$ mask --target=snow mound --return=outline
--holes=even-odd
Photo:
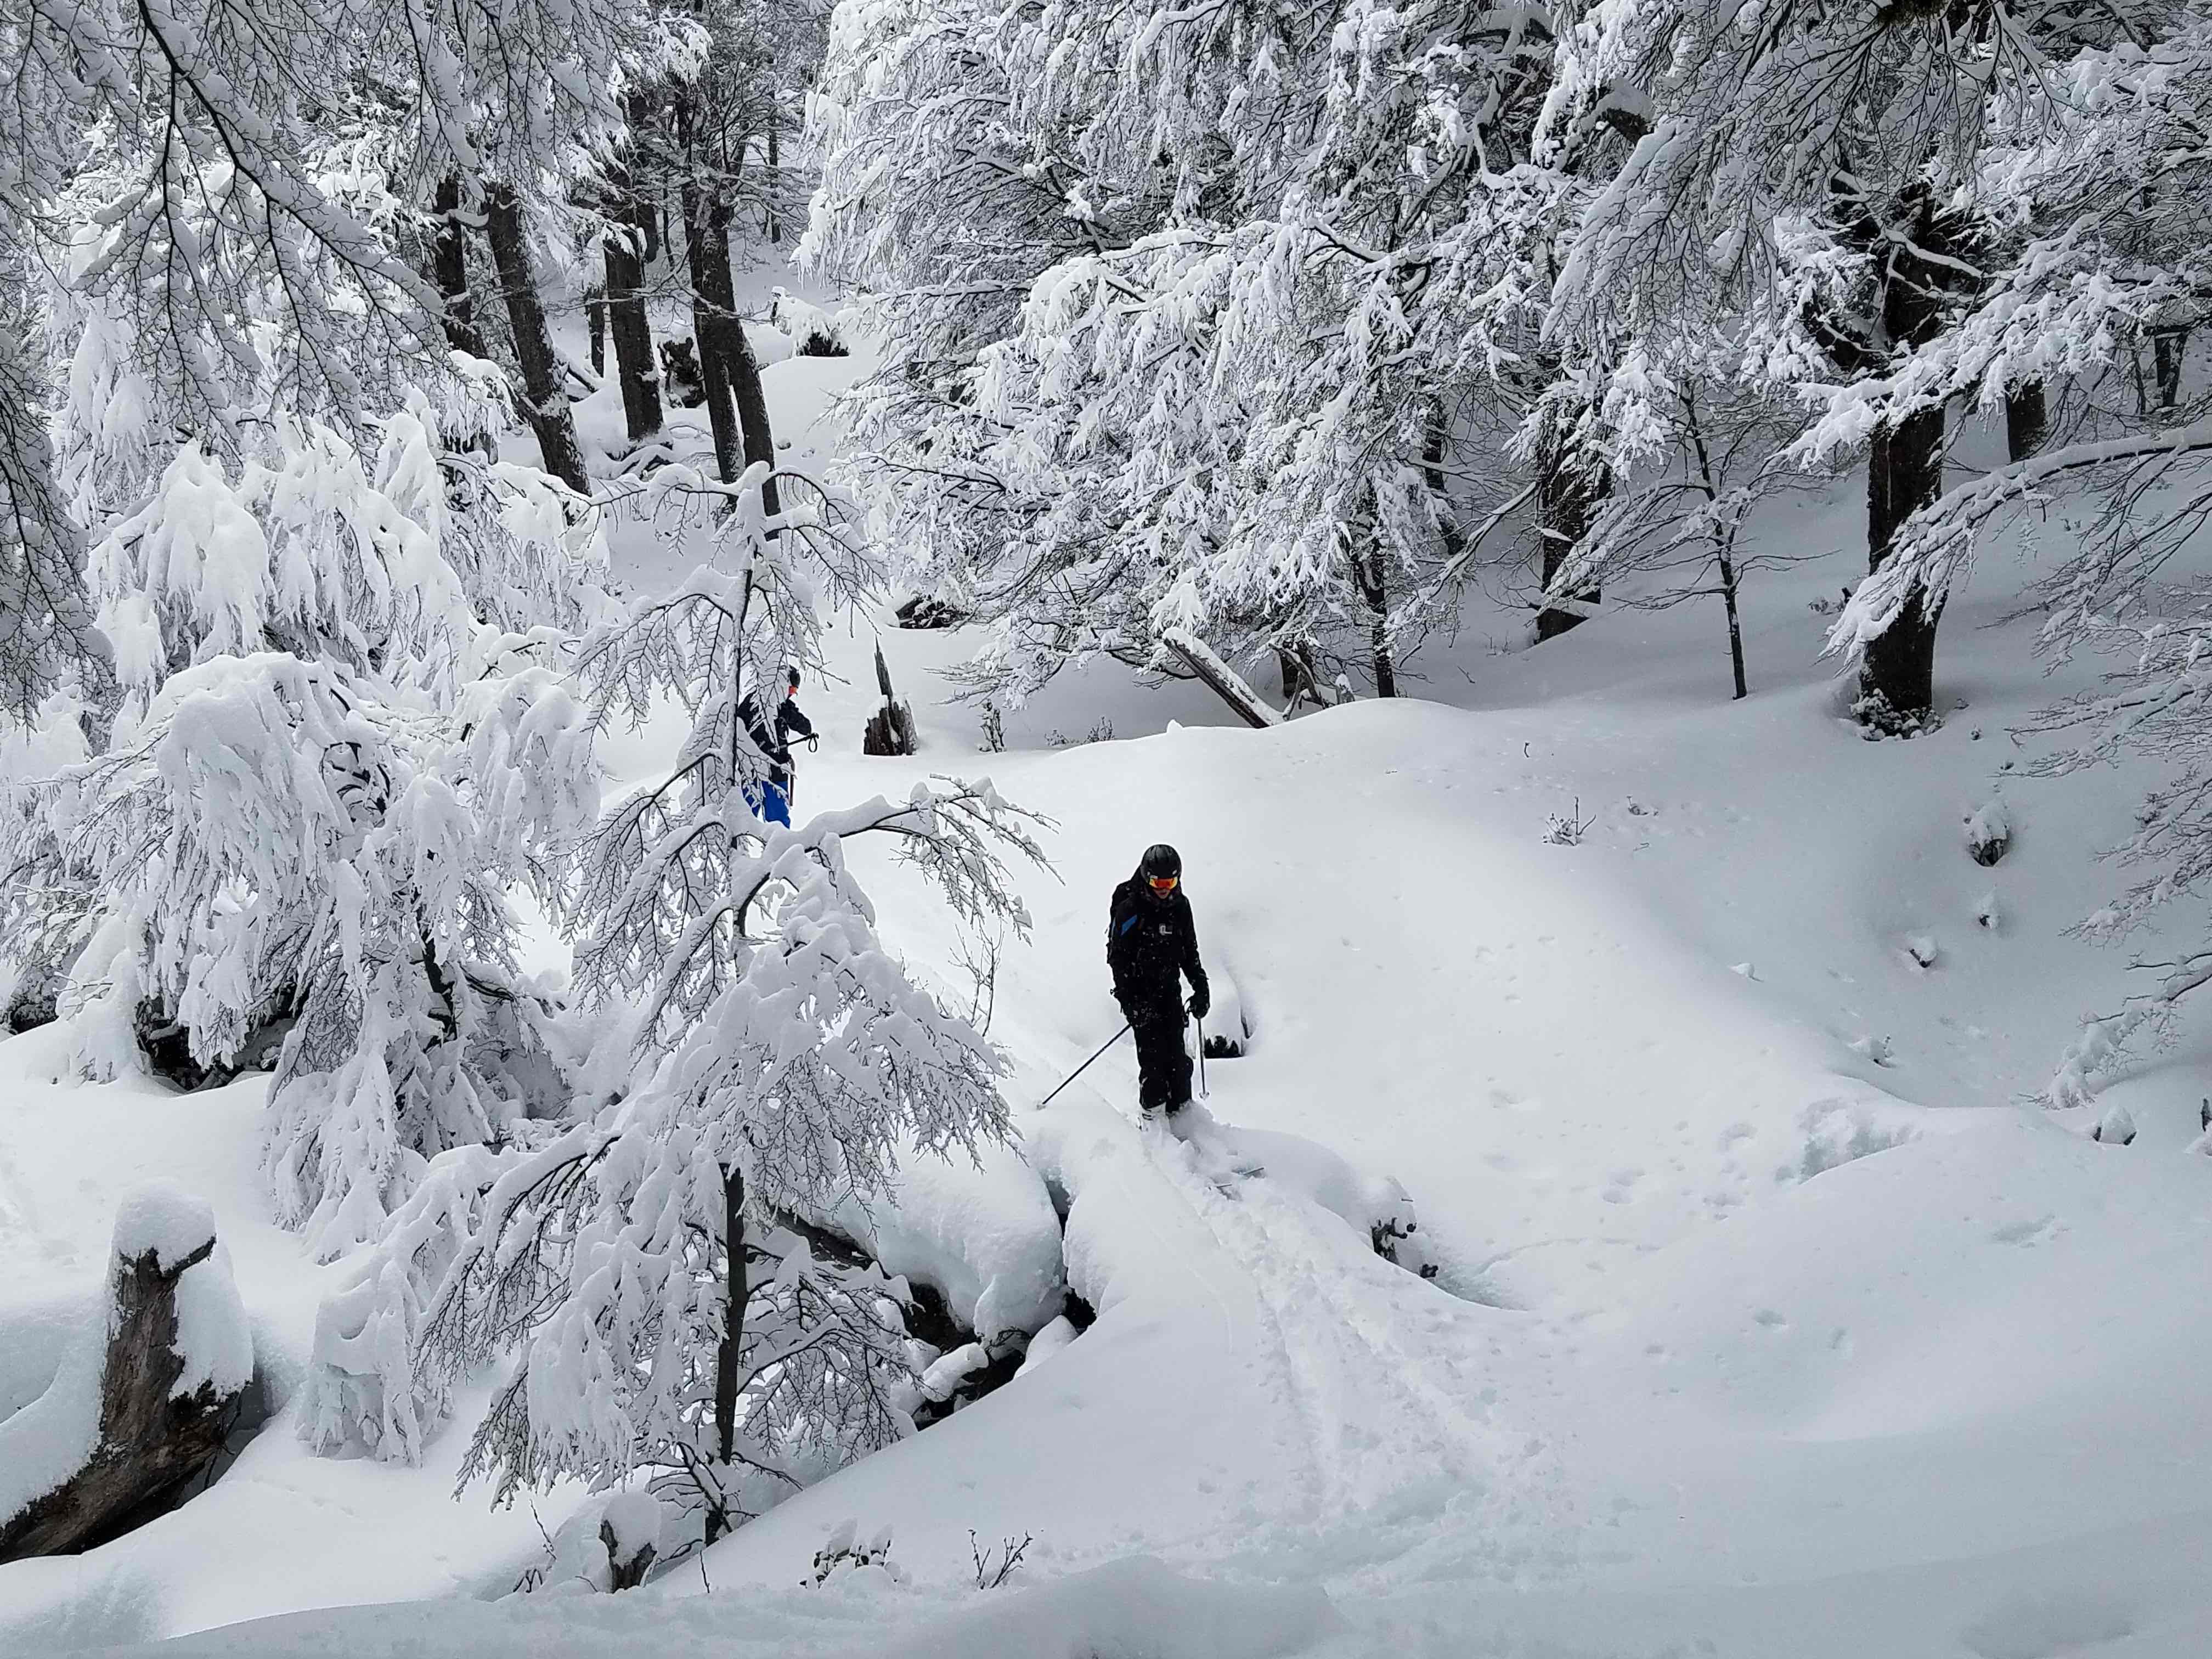
[[[133,1260],[154,1251],[158,1266],[166,1272],[212,1243],[216,1236],[214,1210],[207,1201],[191,1194],[173,1181],[157,1179],[143,1183],[125,1195],[117,1212],[112,1243],[117,1255]]]
[[[103,1297],[97,1317],[80,1328],[44,1394],[0,1423],[0,1520],[10,1518],[69,1479],[94,1454],[99,1440],[101,1384],[110,1303]]]
[[[1064,1298],[1060,1224],[1043,1181],[1017,1146],[985,1146],[975,1162],[915,1153],[904,1158],[892,1192],[866,1203],[849,1197],[830,1218],[834,1225],[866,1245],[887,1273],[927,1285],[943,1294],[953,1316],[988,1344],[1011,1333],[1034,1334],[1060,1314]]]

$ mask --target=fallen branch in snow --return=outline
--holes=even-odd
[[[1186,631],[1176,628],[1161,635],[1162,644],[1182,660],[1194,674],[1212,689],[1249,725],[1260,730],[1283,724],[1283,719],[1259,694],[1208,647]]]

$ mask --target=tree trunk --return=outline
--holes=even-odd
[[[650,210],[638,191],[627,164],[609,169],[614,220],[623,228],[604,239],[603,255],[606,276],[606,315],[612,335],[629,441],[635,445],[658,434],[663,427],[664,415],[658,368],[645,299],[645,263],[651,256]],[[642,99],[631,97],[628,117],[634,131],[644,129],[650,117]]]
[[[1564,453],[1564,445],[1554,445],[1540,461],[1540,524],[1542,538],[1541,579],[1547,592],[1571,554],[1588,532],[1592,507],[1608,492],[1611,483],[1602,470],[1574,466]],[[1567,632],[1585,619],[1579,612],[1551,606],[1538,612],[1536,635],[1539,643]],[[1569,597],[1594,605],[1601,601],[1601,590],[1593,587]]]
[[[1379,551],[1370,545],[1366,551],[1352,554],[1352,566],[1356,585],[1369,614],[1370,665],[1378,697],[1395,697],[1397,694],[1394,659],[1389,629],[1387,581]]]
[[[1932,712],[1935,643],[1942,604],[1916,586],[1890,627],[1866,647],[1862,666],[1859,719],[1876,730],[1906,735],[1923,728]],[[1897,531],[1911,514],[1942,494],[1946,414],[1940,405],[1918,410],[1876,434],[1870,454],[1869,477],[1869,568],[1879,570],[1891,552]],[[1901,252],[1887,269],[1881,297],[1884,332],[1898,349],[1929,344],[1942,330],[1950,270],[1916,252]],[[1924,190],[1915,210],[1911,247],[1940,254],[1948,251],[1948,228]]]
[[[777,112],[772,99],[767,118],[766,149],[766,163],[769,173],[769,207],[767,222],[769,239],[772,245],[781,244],[781,223],[776,207],[780,178],[779,120]]]
[[[746,1298],[745,1243],[743,1217],[744,1177],[735,1165],[725,1167],[725,1245],[727,1259],[725,1293],[725,1325],[717,1353],[714,1413],[718,1457],[726,1473],[733,1462],[740,1357]],[[727,1510],[718,1492],[711,1495],[706,1522],[706,1541],[710,1544],[732,1529]]]
[[[1181,629],[1169,629],[1161,637],[1161,643],[1177,656],[1193,673],[1218,694],[1243,720],[1257,730],[1281,724],[1283,720],[1247,683],[1200,641]]]
[[[629,437],[635,444],[659,433],[665,422],[658,370],[644,294],[643,262],[632,239],[617,234],[605,239],[604,256],[607,276],[606,313],[612,337]],[[643,234],[632,219],[632,238]]]
[[[1867,646],[1861,674],[1861,718],[1869,726],[1894,733],[1919,730],[1933,709],[1932,682],[1936,635],[1942,607],[1917,588],[1889,628]],[[1875,436],[1869,465],[1869,570],[1879,569],[1888,556],[1898,528],[1917,510],[1942,494],[1945,414],[1940,407],[1921,410]]]
[[[506,301],[525,397],[523,413],[538,441],[544,468],[580,494],[589,495],[590,487],[571,411],[556,362],[531,261],[519,204],[509,186],[494,185],[488,190],[485,203],[486,234]]]
[[[450,348],[481,358],[489,356],[476,322],[466,271],[465,226],[462,222],[459,181],[450,174],[439,181],[434,198],[434,210],[439,221],[433,241],[433,277],[445,301],[442,324]]]
[[[742,475],[744,447],[730,392],[727,356],[720,348],[723,307],[734,304],[727,258],[724,218],[696,182],[686,181],[683,192],[686,253],[692,290],[694,334],[702,383],[714,438],[718,474],[723,483],[732,483]],[[716,247],[722,252],[719,262],[713,256]]]
[[[605,353],[607,329],[607,281],[603,277],[602,283],[587,287],[586,299],[589,340],[589,358],[593,374],[605,376]]]
[[[1737,574],[1730,550],[1725,545],[1717,554],[1729,635],[1734,683],[1733,699],[1741,700],[1747,697],[1747,685],[1739,613]]]
[[[2179,401],[2181,374],[2188,333],[2186,328],[2161,328],[2152,332],[2154,380],[2160,410],[2172,410]]]
[[[2039,450],[2047,434],[2048,422],[2045,383],[2039,380],[2019,381],[2008,389],[2005,405],[2008,461],[2018,462],[2029,458]]]
[[[208,1260],[215,1248],[211,1237],[176,1261],[164,1263],[157,1249],[110,1261],[112,1312],[106,1333],[96,1443],[88,1461],[58,1486],[0,1523],[0,1561],[80,1551],[127,1529],[151,1505],[204,1471],[222,1448],[235,1417],[240,1395],[218,1395],[211,1382],[179,1398],[172,1393],[184,1374],[185,1358],[176,1352],[179,1331],[176,1291],[184,1273]]]

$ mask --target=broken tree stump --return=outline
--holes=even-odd
[[[44,1395],[0,1422],[0,1562],[82,1550],[127,1530],[151,1506],[203,1472],[225,1444],[252,1375],[252,1339],[225,1255],[217,1252],[211,1208],[168,1182],[155,1182],[129,1194],[118,1212],[108,1281],[95,1324],[81,1332]]]
[[[878,645],[874,653],[877,674],[884,701],[884,707],[870,717],[864,730],[863,753],[871,756],[912,755],[919,750],[918,734],[910,706],[896,696],[887,664]]]

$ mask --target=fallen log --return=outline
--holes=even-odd
[[[1162,643],[1227,703],[1249,726],[1261,729],[1283,724],[1283,718],[1256,691],[1204,644],[1185,630],[1175,628],[1162,634]]]

